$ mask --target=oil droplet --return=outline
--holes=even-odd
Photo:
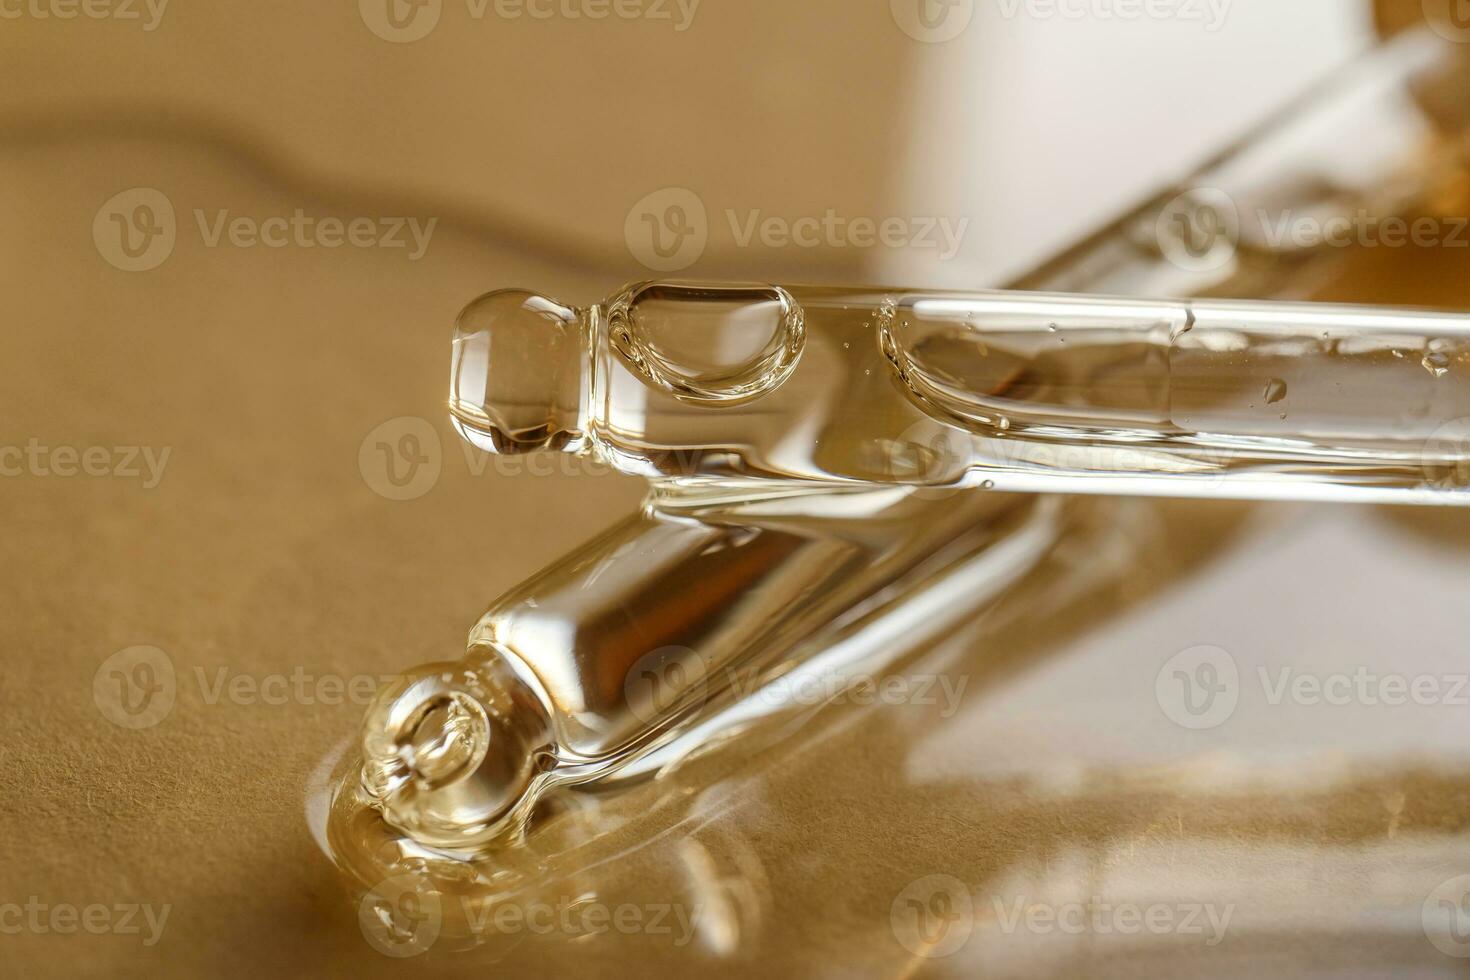
[[[1392,350],[1392,354],[1395,358],[1400,359],[1404,359],[1405,355],[1401,350],[1395,349]]]
[[[607,304],[608,334],[612,347],[628,365],[648,381],[678,397],[696,401],[731,401],[763,394],[780,385],[789,376],[801,354],[805,337],[804,312],[788,292],[778,287],[758,285],[701,286],[679,283],[642,284],[617,296]]]
[[[1442,352],[1434,351],[1425,356],[1421,362],[1424,368],[1434,377],[1440,378],[1448,374],[1450,366],[1450,358]]]
[[[992,480],[986,480],[981,484],[981,488],[985,490],[993,490],[995,487],[995,482]]]
[[[1284,400],[1287,395],[1288,388],[1287,384],[1284,380],[1277,378],[1273,378],[1268,383],[1264,392],[1264,396],[1267,404],[1274,404]]]

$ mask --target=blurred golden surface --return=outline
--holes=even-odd
[[[4,815],[0,817],[0,954],[11,976],[357,975],[890,976],[1463,975],[1467,965],[1431,926],[1470,872],[1470,708],[1463,702],[1465,597],[1470,586],[1470,514],[1299,506],[1138,502],[1098,511],[1097,528],[1066,561],[1106,563],[1108,585],[1049,605],[1045,590],[949,644],[970,689],[949,717],[918,706],[831,709],[811,731],[747,754],[731,745],[676,784],[690,811],[660,835],[629,819],[590,876],[608,905],[682,904],[693,922],[668,933],[521,933],[471,950],[392,959],[366,940],[352,887],[322,851],[311,809],[326,763],[362,717],[359,679],[460,653],[466,628],[493,597],[639,504],[639,482],[605,472],[468,455],[444,414],[449,324],[462,302],[488,287],[523,283],[580,303],[637,274],[617,237],[633,185],[676,183],[689,161],[666,161],[658,121],[624,122],[651,101],[666,120],[702,119],[691,146],[744,113],[791,112],[766,145],[711,150],[710,180],[766,180],[751,196],[780,210],[780,174],[763,170],[775,145],[806,161],[841,158],[830,200],[860,197],[889,167],[881,141],[857,138],[892,93],[901,68],[855,30],[832,57],[864,68],[808,86],[807,48],[762,31],[775,47],[751,64],[740,32],[625,90],[624,110],[580,99],[640,49],[570,41],[563,57],[497,39],[506,87],[549,86],[494,125],[518,129],[516,141],[480,140],[472,102],[396,90],[376,69],[398,49],[364,37],[359,57],[319,61],[310,33],[283,41],[267,4],[206,33],[182,6],[167,28],[207,36],[167,84],[147,71],[146,38],[86,45],[55,64],[55,23],[0,24],[7,79],[46,77],[60,109],[31,110],[12,86],[0,146],[3,445],[27,452],[24,473],[0,480],[9,526],[3,535]],[[298,208],[313,216],[438,219],[426,248],[238,247],[206,233],[218,215],[291,218]],[[1462,308],[1470,301],[1470,254],[1383,249],[1362,253],[1332,298]],[[1202,645],[1227,650],[1243,678],[1238,706],[1216,726],[1190,731],[1169,718],[1156,683],[1173,656]],[[280,115],[285,141],[306,148],[288,163],[251,126],[151,109],[184,76],[231,96],[231,73],[269,46],[277,69],[241,119]],[[133,187],[165,188],[178,230],[158,267],[138,273],[93,229],[105,201]],[[1271,703],[1281,673],[1433,679],[1442,695],[1434,704]],[[474,185],[488,155],[501,167],[476,195],[382,190],[415,165],[414,124],[467,131],[446,187]],[[945,957],[914,948],[905,902],[935,911],[933,875],[961,884],[971,905],[930,940],[965,939]],[[133,714],[114,657],[139,646],[172,676],[173,705]],[[563,214],[521,214],[515,197],[519,178],[565,189]],[[736,88],[681,89],[672,79],[716,55]],[[405,482],[375,447],[413,431],[419,469]],[[785,255],[809,276],[851,274],[858,258]],[[355,117],[312,93],[344,83],[361,88]],[[1056,916],[1107,904],[1106,928],[1071,929]],[[612,190],[584,188],[578,152],[611,169]],[[626,816],[669,789],[647,786],[603,805]],[[1168,929],[1129,928],[1118,908],[1173,915]],[[53,912],[106,907],[93,931]],[[586,213],[599,233],[585,240],[556,231]],[[831,4],[803,5],[791,18],[832,17]],[[462,62],[493,56],[475,47],[435,55]],[[818,113],[847,143],[805,128]],[[388,99],[400,128],[375,132]]]

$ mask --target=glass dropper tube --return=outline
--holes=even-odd
[[[463,435],[494,453],[550,448],[597,453],[625,472],[656,480],[974,487],[1002,490],[1439,504],[1470,504],[1470,316],[1359,307],[1217,301],[1156,301],[1003,291],[969,293],[647,282],[580,311],[517,290],[492,293],[470,305],[459,319],[450,410]]]

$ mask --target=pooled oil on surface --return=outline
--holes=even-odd
[[[1259,643],[1273,632],[1268,623],[1224,636],[1207,615],[1253,579],[1280,591],[1277,569],[1344,538],[1341,521],[1256,520],[1241,506],[1075,500],[1054,548],[983,617],[888,663],[885,677],[946,680],[926,699],[915,682],[894,700],[842,698],[753,714],[736,731],[631,779],[550,793],[518,837],[465,855],[427,850],[388,826],[360,789],[356,756],[340,760],[325,829],[331,856],[356,884],[360,925],[371,944],[390,954],[530,970],[585,963],[588,956],[634,957],[653,975],[700,967],[733,975],[766,960],[786,971],[865,970],[883,975],[923,968],[947,976],[1120,972],[1147,961],[1157,973],[1229,975],[1279,941],[1284,922],[1295,931],[1290,953],[1351,969],[1432,965],[1455,936],[1435,897],[1450,894],[1470,844],[1470,785],[1454,766],[1413,749],[1435,718],[1406,706],[1393,712],[1397,735],[1361,746],[1346,732],[1363,725],[1357,710],[1285,704],[1243,691],[1234,716],[1211,728],[1181,729],[1157,698],[1155,677],[1175,653],[1160,637],[1225,642],[1246,674],[1279,667]],[[1362,584],[1373,590],[1401,572],[1392,564]],[[1294,661],[1301,670],[1334,669],[1311,657]],[[1371,534],[1355,547],[1381,554]],[[1402,929],[1383,913],[1413,915]]]
[[[815,676],[827,681],[804,690],[784,668],[733,676],[740,701],[711,702],[685,744],[669,744],[657,762],[632,772],[608,766],[598,781],[548,791],[512,833],[472,849],[429,849],[387,821],[361,753],[349,749],[338,761],[323,806],[331,856],[362,888],[364,926],[376,943],[404,952],[484,947],[500,956],[521,937],[502,929],[506,908],[565,904],[570,910],[612,900],[636,866],[638,882],[688,911],[693,937],[707,954],[734,955],[766,922],[776,898],[760,886],[764,873],[755,846],[730,825],[760,810],[770,765],[816,751],[833,735],[935,703],[943,706],[941,722],[953,716],[976,668],[987,676],[1005,664],[956,663],[962,647],[994,632],[997,637],[1041,626],[1039,597],[1087,609],[1103,595],[1139,594],[1140,582],[1121,579],[1131,553],[1153,537],[1136,529],[1151,517],[1142,506],[1078,502],[1061,514],[1042,506],[1049,532],[1032,546],[1039,549],[1031,561],[962,564],[939,579],[959,577],[958,588],[939,597],[952,608],[946,621],[964,628],[966,643],[914,626],[934,613],[921,584],[909,581],[897,626],[864,647],[858,633],[840,642]],[[441,698],[405,718],[405,744],[426,757],[416,778],[432,783],[455,752],[447,743],[466,734],[463,709]],[[903,698],[852,696],[865,680],[887,681],[914,680]],[[993,520],[1009,521],[1008,512],[1035,512],[1035,502],[991,500]],[[581,611],[562,606],[559,614],[596,621],[595,598],[583,595]],[[914,685],[940,677],[955,683],[929,684],[945,696],[913,698]],[[672,860],[677,876],[648,878],[648,865]],[[877,524],[848,531],[852,539],[894,533]],[[587,939],[582,930],[555,929],[541,940]],[[936,516],[954,502],[928,500],[922,507]],[[1020,541],[996,537],[991,550],[1002,551]],[[973,623],[983,609],[994,610],[986,627]],[[1105,560],[1075,561],[1080,547]],[[425,908],[433,908],[432,929],[426,931]],[[725,893],[733,886],[745,896],[737,901]],[[874,618],[866,629],[882,631],[883,621]],[[927,724],[915,715],[906,724]]]

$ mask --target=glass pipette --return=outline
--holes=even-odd
[[[661,282],[632,286],[603,303],[577,310],[519,290],[492,293],[472,303],[458,319],[450,407],[461,434],[482,448],[499,453],[552,449],[597,453],[625,472],[657,480],[975,487],[999,490],[1440,504],[1470,504],[1470,316],[1376,308],[1217,301],[1156,301],[1003,291],[960,293]]]

